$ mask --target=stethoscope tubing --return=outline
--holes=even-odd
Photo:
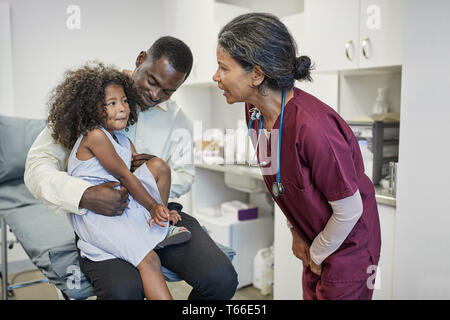
[[[282,133],[283,123],[285,104],[285,92],[283,89],[282,93],[281,114],[280,122],[279,137],[277,157],[278,163],[276,182],[279,190],[280,190],[281,166],[281,151]],[[256,108],[250,116],[249,124],[248,129],[248,136],[251,136],[251,130],[254,119],[258,118],[256,114],[257,110]],[[257,152],[259,144],[259,139],[263,126],[263,119],[262,115],[259,115],[260,122],[257,139],[257,143],[255,148],[255,152]],[[263,161],[265,162],[255,165],[249,165],[254,166],[265,166],[267,162]],[[282,192],[279,193],[282,194]]]

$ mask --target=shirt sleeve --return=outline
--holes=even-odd
[[[314,184],[321,192],[328,201],[336,201],[350,196],[354,194],[358,188],[357,177],[356,171],[354,165],[353,155],[348,142],[339,128],[338,124],[334,121],[327,118],[326,120],[321,122],[313,121],[305,127],[300,130],[297,138],[299,151],[299,155],[304,161],[309,169]]]
[[[193,122],[180,110],[177,115],[176,122],[175,120],[176,125],[172,131],[170,136],[171,142],[171,147],[169,157],[167,161],[168,164],[171,168],[171,187],[169,197],[172,199],[177,198],[189,192],[194,181],[195,172],[194,159],[194,145],[192,140],[193,134]]]
[[[79,208],[79,203],[85,190],[93,185],[85,181],[68,175],[65,169],[69,151],[59,144],[56,144],[51,136],[51,129],[46,126],[38,136],[29,150],[26,161],[24,177],[25,184],[33,196],[37,199],[42,201],[50,210],[56,214],[70,213],[83,214],[86,210]]]
[[[338,249],[347,237],[362,214],[363,210],[363,203],[358,189],[355,194],[351,196],[341,200],[330,202],[333,212],[325,227],[316,237],[310,247],[310,255],[312,260],[319,266],[324,260]]]

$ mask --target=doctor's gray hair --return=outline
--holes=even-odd
[[[251,72],[255,66],[260,66],[265,76],[264,80],[259,87],[260,90],[266,86],[275,90],[288,90],[293,88],[295,80],[303,80],[312,81],[310,73],[312,69],[310,57],[304,56],[296,57],[297,49],[295,41],[284,24],[274,15],[266,13],[249,13],[238,16],[223,27],[218,36],[218,44],[223,49],[234,59],[241,65],[246,72]]]

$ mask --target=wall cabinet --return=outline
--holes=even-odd
[[[305,0],[305,30],[306,52],[315,62],[318,71],[330,71],[400,65],[402,56],[403,10],[403,0]]]
[[[243,13],[250,12],[248,8],[207,0],[186,1],[182,0],[170,0],[165,3],[166,11],[171,13],[172,19],[167,21],[166,30],[169,30],[168,34],[181,39],[191,48],[194,58],[193,67],[190,75],[185,84],[192,85],[201,85],[213,83],[212,77],[216,70],[217,66],[216,54],[217,40],[217,35],[221,28],[233,18]]]
[[[301,282],[303,265],[301,261],[292,254],[292,235],[287,226],[285,217],[283,213],[276,203],[274,201],[274,262],[273,295],[273,300],[297,300],[302,299],[303,295]]]

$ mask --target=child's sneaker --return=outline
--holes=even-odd
[[[168,232],[165,239],[159,243],[156,247],[156,249],[171,245],[180,244],[189,241],[191,237],[191,232],[187,229],[184,227],[178,227],[171,225],[169,225]]]

